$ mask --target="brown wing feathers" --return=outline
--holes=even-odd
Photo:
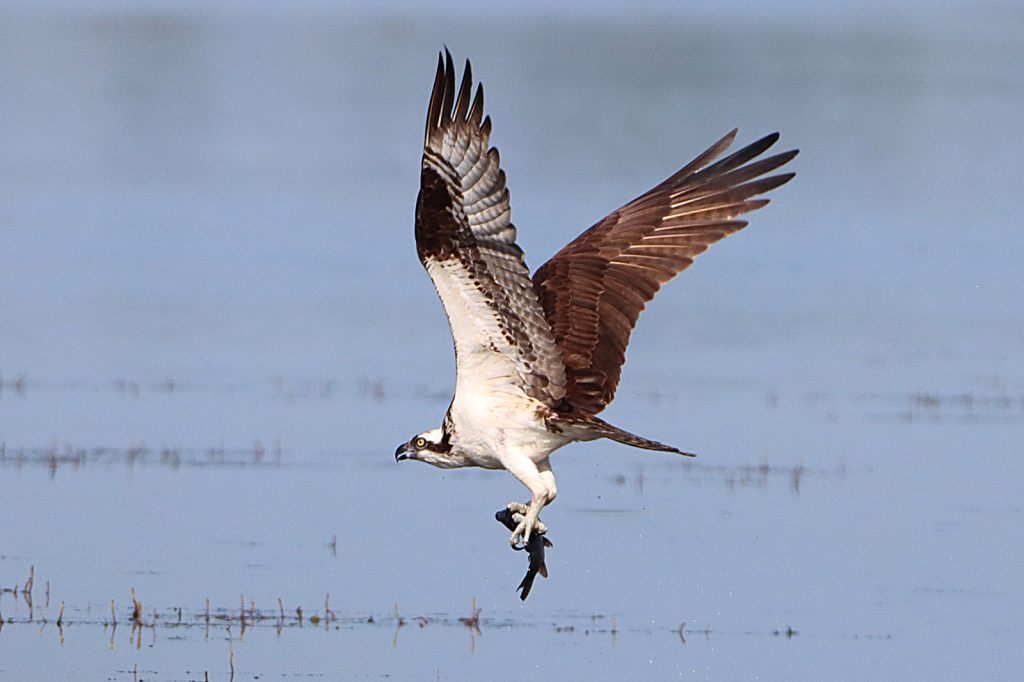
[[[737,135],[734,130],[662,184],[603,219],[571,242],[535,273],[532,282],[567,367],[566,401],[592,414],[602,411],[614,397],[631,332],[641,311],[662,285],[688,267],[709,245],[748,225],[736,217],[768,204],[767,199],[751,199],[791,180],[792,173],[757,179],[790,161],[798,152],[794,150],[747,164],[777,142],[778,134],[770,135],[709,166],[726,149]]]

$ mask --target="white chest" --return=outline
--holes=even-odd
[[[545,459],[555,450],[571,441],[563,435],[550,432],[541,416],[544,406],[520,392],[461,391],[457,388],[451,411],[451,417],[456,426],[456,439],[452,445],[479,466],[487,468],[507,468],[507,459],[525,457],[537,463]]]

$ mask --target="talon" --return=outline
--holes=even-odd
[[[537,532],[536,520],[527,515],[519,524],[510,539],[513,547],[517,549],[524,549],[528,545],[531,535]],[[521,540],[521,546],[517,546],[518,540]]]
[[[514,549],[520,550],[525,548],[529,540],[530,531],[532,530],[529,526],[526,518],[519,522],[515,530],[510,538],[510,543]]]
[[[544,535],[547,531],[547,527],[535,516],[530,513],[530,505],[511,501],[506,508],[511,514],[512,520],[517,524],[510,538],[510,546],[517,551],[526,549],[532,535]]]
[[[528,532],[526,528],[526,519],[524,518],[519,522],[510,538],[510,546],[516,551],[525,549],[529,538]]]

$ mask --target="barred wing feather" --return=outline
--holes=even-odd
[[[483,91],[480,85],[471,101],[472,77],[468,60],[460,87],[456,91],[454,64],[446,49],[445,59],[440,57],[428,114],[415,231],[418,254],[445,306],[455,344],[459,384],[486,363],[493,371],[494,361],[510,363],[514,371],[513,383],[528,395],[551,407],[559,405],[565,394],[565,374],[562,357],[534,291],[510,215],[509,196],[497,149],[489,147],[490,118],[483,118]]]

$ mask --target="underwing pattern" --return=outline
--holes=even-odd
[[[481,85],[470,105],[472,77],[468,61],[456,99],[454,67],[449,53],[446,63],[440,59],[428,115],[415,229],[418,256],[437,286],[439,277],[449,280],[438,286],[439,292],[452,287],[458,294],[454,299],[441,298],[452,322],[457,356],[488,351],[502,354],[515,366],[519,382],[527,395],[553,407],[564,397],[565,373],[560,354],[532,287],[522,250],[516,245],[507,189],[497,149],[489,147],[490,117],[482,119],[483,93]],[[471,308],[472,322],[465,331],[454,326],[461,316],[450,309],[463,305]]]

